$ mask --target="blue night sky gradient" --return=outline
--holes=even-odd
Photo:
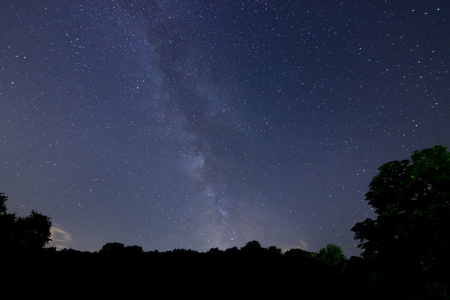
[[[64,1],[55,1],[2,1],[0,12],[0,191],[9,196],[8,210],[24,216],[34,209],[52,218],[54,246],[95,251],[108,241],[140,245],[146,250],[184,248],[205,251],[213,247],[224,249],[257,240],[264,246],[275,245],[285,250],[294,247],[316,251],[330,243],[340,245],[347,256],[359,254],[349,228],[373,214],[363,197],[379,165],[388,161],[408,158],[413,151],[439,144],[450,147],[450,46],[449,1]]]

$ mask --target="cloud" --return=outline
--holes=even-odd
[[[54,247],[59,250],[69,247],[68,246],[72,241],[72,235],[68,232],[59,227],[53,226],[52,226],[50,230],[51,234],[51,241],[48,245]]]
[[[297,245],[296,247],[301,249],[303,250],[307,250],[309,249],[309,245],[306,241],[302,240],[300,240]]]

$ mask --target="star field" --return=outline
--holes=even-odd
[[[0,191],[9,196],[8,209],[22,215],[34,209],[53,218],[54,246],[97,251],[107,242],[119,241],[128,245],[140,245],[146,250],[184,248],[205,251],[213,247],[226,248],[243,245],[252,240],[286,249],[297,247],[315,252],[330,243],[338,244],[348,256],[358,254],[350,227],[374,214],[364,200],[369,183],[380,165],[388,161],[408,158],[413,151],[439,144],[450,147],[449,6],[447,1],[424,1],[360,3],[353,1],[141,1],[5,1],[0,6]]]

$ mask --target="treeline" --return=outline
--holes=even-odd
[[[162,286],[168,286],[170,295],[184,296],[212,290],[213,295],[240,297],[246,295],[254,297],[266,297],[271,294],[275,297],[290,297],[299,293],[305,297],[313,297],[319,299],[344,295],[348,299],[357,299],[375,284],[378,290],[364,297],[369,300],[373,295],[381,295],[387,291],[394,293],[389,285],[381,285],[371,281],[365,261],[357,257],[346,258],[339,247],[332,244],[317,252],[311,252],[300,249],[292,249],[283,253],[277,246],[262,247],[258,241],[251,241],[241,248],[235,247],[224,250],[213,248],[205,253],[187,249],[177,249],[165,251],[145,251],[139,246],[126,246],[121,243],[107,243],[99,251],[93,252],[65,249],[45,248],[40,251],[8,255],[9,260],[15,260],[14,272],[23,280],[33,282],[37,279],[52,278],[52,284],[62,285],[68,282],[97,290],[98,286],[94,282],[108,283],[105,292],[109,293],[113,290],[133,286],[143,293],[148,288],[157,289]],[[26,274],[22,270],[28,270]]]
[[[284,264],[287,262],[291,263],[297,261],[302,263],[303,267],[310,266],[331,271],[335,274],[343,274],[347,269],[348,262],[364,261],[361,258],[353,257],[349,261],[345,256],[340,247],[330,243],[326,248],[321,249],[318,253],[306,251],[301,249],[291,249],[283,253],[281,249],[275,246],[270,246],[267,248],[262,247],[258,241],[254,240],[249,242],[243,248],[234,247],[224,250],[213,248],[206,252],[200,252],[189,249],[176,249],[161,252],[157,250],[153,251],[144,251],[142,247],[137,245],[129,246],[116,242],[106,244],[97,252],[80,251],[72,249],[63,249],[57,252],[55,248],[46,248],[40,253],[44,257],[57,257],[75,259],[96,259],[104,261],[113,261],[117,262],[124,261],[150,261],[156,265],[159,262],[176,262],[197,263],[201,265],[205,263],[212,262],[225,265],[247,263],[265,265]]]
[[[64,249],[58,251],[54,248],[44,248],[40,250],[6,254],[2,257],[7,261],[15,261],[11,270],[3,269],[3,271],[24,282],[45,284],[50,278],[53,285],[64,286],[69,283],[85,289],[98,292],[99,285],[102,286],[101,294],[114,295],[115,291],[122,291],[130,286],[143,293],[148,288],[159,290],[160,286],[169,286],[170,294],[178,296],[194,295],[206,289],[215,289],[220,295],[234,297],[247,294],[253,297],[266,297],[268,293],[278,297],[289,297],[300,294],[299,298],[310,298],[322,299],[332,297],[344,297],[348,299],[378,299],[382,297],[401,299],[434,299],[427,284],[429,278],[417,277],[417,273],[398,272],[403,275],[386,273],[382,266],[375,261],[353,256],[347,259],[338,246],[331,244],[317,252],[311,252],[300,249],[291,249],[285,252],[275,246],[263,247],[256,241],[250,241],[242,248],[235,247],[224,250],[213,248],[206,252],[199,252],[187,249],[177,249],[166,251],[145,251],[139,246],[126,246],[121,243],[107,243],[99,251],[93,252]]]

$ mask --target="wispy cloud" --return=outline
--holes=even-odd
[[[66,248],[71,244],[72,240],[72,235],[68,232],[59,227],[53,226],[52,226],[50,230],[51,234],[51,241],[48,245],[54,247],[59,250]]]

